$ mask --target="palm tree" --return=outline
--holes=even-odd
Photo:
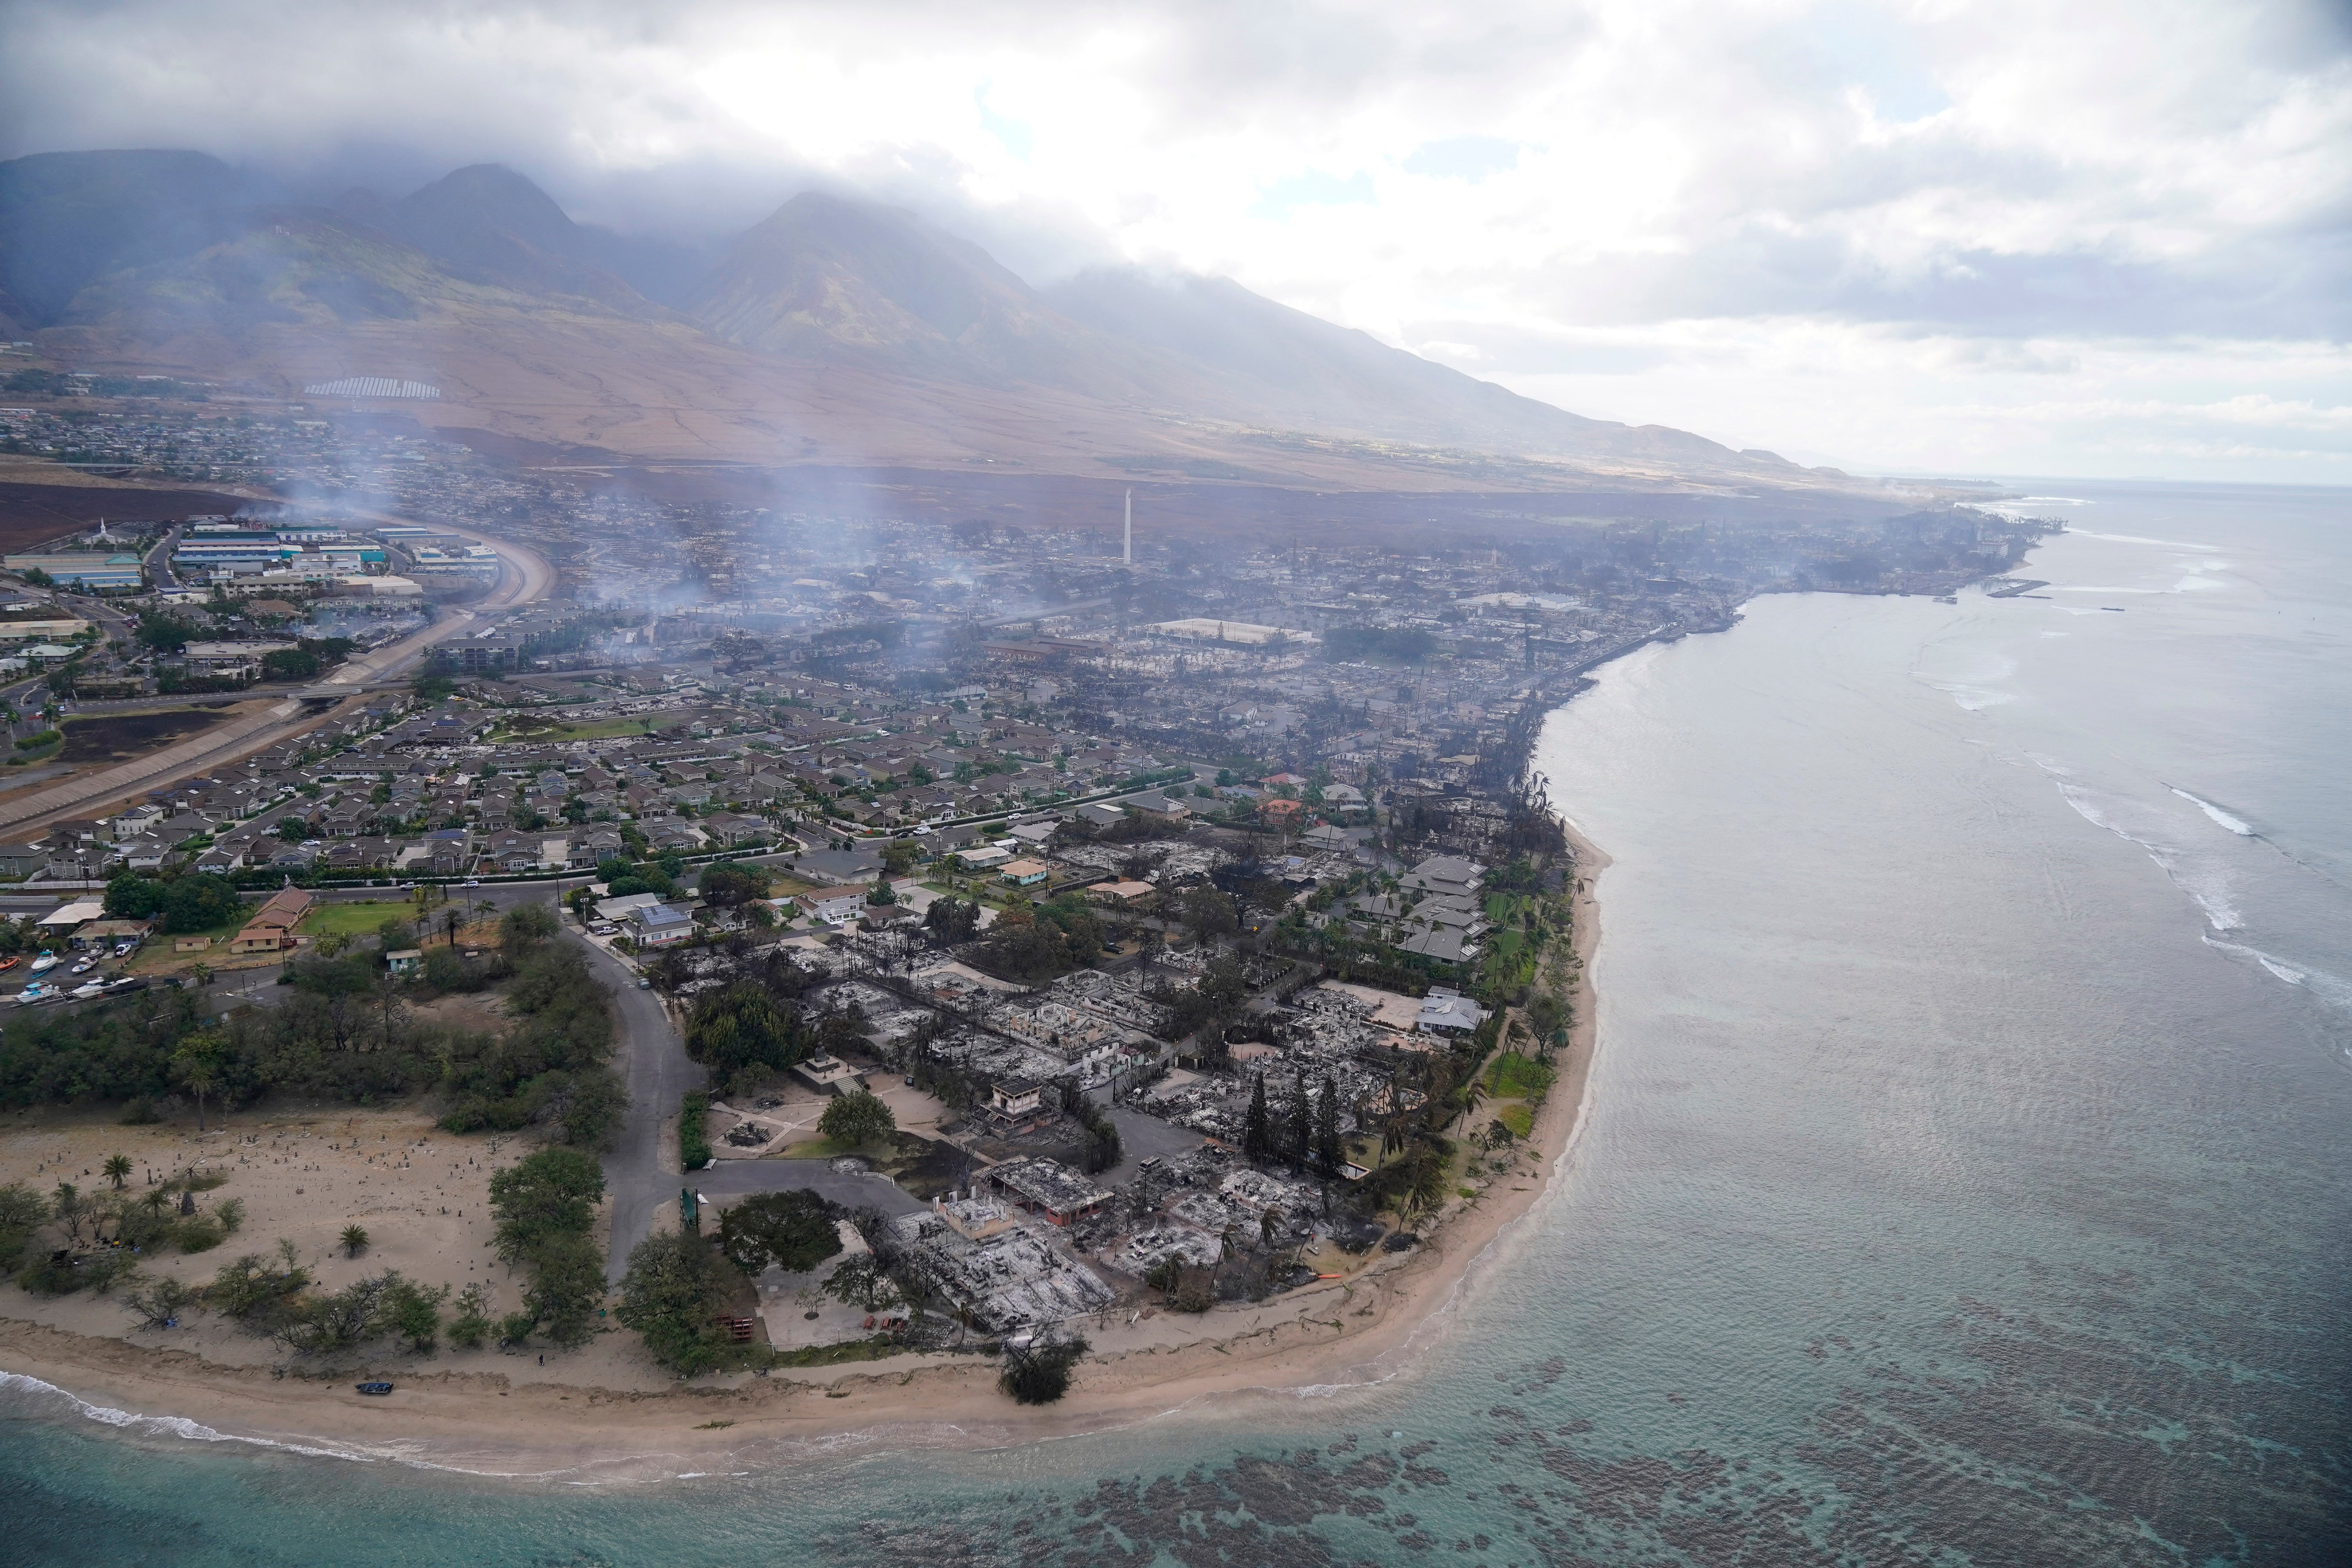
[[[355,1258],[365,1249],[369,1243],[369,1233],[362,1226],[355,1224],[344,1227],[341,1234],[339,1239],[346,1253],[347,1258]]]
[[[119,1153],[107,1159],[102,1165],[103,1173],[111,1181],[114,1189],[119,1191],[124,1188],[134,1165],[128,1156]]]
[[[213,977],[214,973],[210,965],[199,960],[191,966],[189,973],[191,978],[198,988],[205,986]]]
[[[1467,1120],[1479,1105],[1488,1098],[1488,1091],[1482,1079],[1474,1072],[1463,1088],[1463,1107],[1456,1120],[1457,1127]]]
[[[218,1087],[227,1067],[227,1039],[216,1031],[203,1031],[188,1035],[170,1060],[173,1076],[196,1097],[199,1113],[199,1132],[205,1131],[205,1104],[207,1097]]]

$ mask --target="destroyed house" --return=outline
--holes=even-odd
[[[1048,1158],[1037,1157],[1009,1162],[987,1170],[981,1179],[1007,1201],[1063,1227],[1097,1213],[1108,1200],[1109,1194],[1082,1175]]]

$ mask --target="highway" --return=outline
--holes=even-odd
[[[67,780],[37,793],[0,800],[0,834],[19,835],[67,817],[93,816],[110,804],[238,760],[308,730],[359,701],[368,685],[396,680],[439,642],[479,626],[485,616],[537,602],[553,588],[556,572],[538,552],[466,529],[442,524],[459,535],[495,545],[501,555],[500,579],[489,595],[475,607],[448,609],[430,626],[378,650],[353,658],[314,686],[287,690],[271,709],[135,761]],[[339,700],[333,709],[318,706],[319,700]],[[252,696],[265,698],[279,693],[257,690]]]

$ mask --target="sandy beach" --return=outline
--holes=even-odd
[[[754,1449],[769,1463],[848,1434],[908,1447],[1023,1441],[1099,1430],[1246,1391],[1370,1384],[1409,1366],[1416,1337],[1463,1289],[1475,1264],[1512,1246],[1509,1231],[1565,1168],[1587,1090],[1596,1031],[1588,975],[1601,928],[1591,886],[1608,859],[1570,829],[1576,854],[1574,1020],[1557,1079],[1514,1163],[1471,1199],[1453,1199],[1410,1252],[1381,1256],[1353,1277],[1193,1317],[1166,1312],[1079,1325],[1096,1348],[1059,1405],[1017,1407],[998,1392],[993,1358],[938,1353],[678,1384],[616,1328],[541,1366],[537,1352],[450,1351],[423,1360],[379,1345],[365,1368],[399,1384],[388,1399],[355,1396],[348,1367],[329,1380],[287,1370],[270,1344],[199,1312],[181,1330],[134,1330],[119,1299],[77,1295],[47,1301],[0,1285],[0,1371],[42,1381],[100,1410],[194,1422],[218,1434],[492,1474],[641,1479],[708,1467]],[[486,1281],[504,1306],[515,1302],[521,1281],[488,1250],[488,1175],[530,1146],[436,1133],[419,1111],[240,1114],[212,1133],[16,1117],[0,1125],[0,1181],[101,1187],[100,1161],[120,1151],[145,1175],[203,1162],[234,1174],[205,1201],[235,1194],[248,1209],[244,1229],[211,1254],[160,1259],[159,1268],[198,1282],[242,1251],[267,1250],[287,1236],[326,1287],[390,1267],[431,1284]],[[334,1239],[352,1222],[369,1228],[369,1252],[346,1259]]]

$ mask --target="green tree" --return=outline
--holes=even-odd
[[[110,1180],[114,1190],[121,1191],[126,1186],[128,1177],[133,1170],[133,1163],[127,1155],[117,1153],[105,1161],[102,1166],[102,1173]]]
[[[553,1237],[538,1244],[531,1256],[532,1279],[523,1296],[525,1306],[552,1342],[571,1349],[586,1342],[594,1332],[594,1313],[604,1294],[604,1257],[584,1234]]]
[[[370,1237],[365,1228],[356,1224],[344,1226],[339,1237],[339,1241],[348,1258],[355,1258],[369,1246]]]
[[[718,1364],[729,1342],[712,1320],[722,1297],[717,1253],[701,1237],[681,1232],[651,1237],[634,1250],[623,1279],[615,1316],[625,1325],[638,1332],[648,1352],[664,1366],[688,1377],[709,1370]]]
[[[717,865],[705,869],[699,878],[698,891],[703,902],[714,909],[736,909],[766,898],[772,884],[764,868],[748,865],[739,866]]]
[[[216,1030],[204,1030],[185,1035],[171,1058],[172,1079],[196,1097],[200,1132],[205,1131],[205,1108],[208,1098],[221,1087],[230,1066],[230,1043],[226,1036]]]
[[[1311,1162],[1314,1145],[1313,1110],[1302,1064],[1297,1070],[1293,1101],[1287,1120],[1285,1154],[1294,1165],[1303,1168]]]
[[[1245,1154],[1254,1160],[1266,1158],[1269,1152],[1270,1131],[1263,1073],[1255,1078],[1252,1096],[1245,1118],[1244,1142]]]
[[[1205,945],[1239,931],[1238,914],[1231,897],[1213,886],[1204,883],[1189,889],[1183,897],[1181,906],[1182,922],[1200,943]]]
[[[428,1355],[436,1350],[441,1328],[440,1309],[451,1292],[448,1285],[428,1288],[404,1279],[396,1281],[387,1292],[385,1307],[393,1331],[416,1353]]]
[[[1338,1092],[1333,1079],[1327,1076],[1322,1084],[1316,1110],[1316,1162],[1326,1173],[1337,1174],[1345,1162],[1338,1121]]]
[[[265,679],[308,679],[319,674],[321,664],[317,657],[305,648],[277,649],[263,656],[262,663]]]
[[[493,1173],[489,1184],[490,1204],[497,1224],[493,1237],[499,1256],[510,1262],[522,1261],[546,1241],[560,1236],[585,1236],[593,1225],[594,1205],[603,1198],[604,1184],[601,1166],[593,1156],[573,1148],[559,1146],[539,1150],[516,1164]]]
[[[762,985],[744,980],[699,998],[688,1018],[684,1038],[688,1054],[723,1079],[751,1067],[782,1070],[803,1059],[807,1052],[793,1018]]]
[[[895,1116],[887,1103],[867,1090],[861,1089],[835,1098],[819,1117],[818,1127],[824,1137],[844,1147],[863,1147],[882,1142],[895,1131]]]
[[[472,1283],[457,1297],[457,1313],[448,1326],[448,1336],[452,1344],[463,1349],[477,1349],[487,1341],[495,1327],[489,1312],[490,1303],[488,1289],[483,1284]]]
[[[550,907],[529,902],[509,910],[499,921],[499,942],[501,951],[510,962],[519,962],[542,942],[555,935],[560,929],[558,918]]]
[[[899,1299],[887,1272],[875,1254],[868,1251],[845,1258],[818,1287],[820,1292],[866,1312],[876,1312],[898,1303]]]
[[[772,1266],[793,1272],[805,1272],[843,1249],[836,1222],[843,1211],[821,1195],[803,1188],[750,1196],[721,1213],[719,1236],[720,1249],[744,1273],[755,1275]]]

